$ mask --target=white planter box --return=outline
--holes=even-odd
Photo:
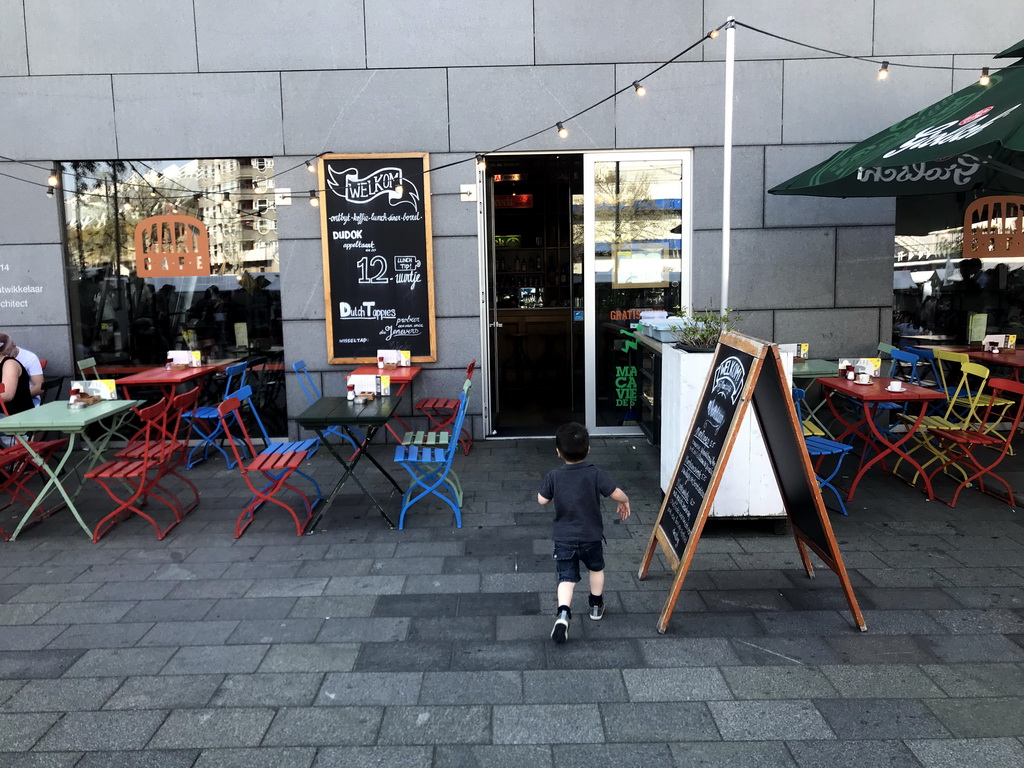
[[[710,516],[724,518],[785,517],[785,509],[752,404],[750,404],[743,419],[710,512]],[[666,492],[690,426],[694,411],[700,398],[713,357],[712,353],[687,353],[665,344],[662,355],[662,403],[660,488]],[[781,353],[788,384],[792,384],[792,354]]]

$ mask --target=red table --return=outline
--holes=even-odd
[[[1012,369],[1015,380],[1020,381],[1020,372],[1024,365],[1024,350],[1012,349],[1003,349],[997,353],[985,352],[981,350],[968,350],[967,354],[970,359],[987,366],[1002,365]]]
[[[422,366],[409,366],[381,369],[374,365],[362,365],[351,371],[351,375],[390,375],[391,395],[403,396],[414,380],[422,370]],[[396,440],[401,444],[403,436],[396,433],[389,423],[385,423],[385,427]],[[406,431],[411,431],[410,427],[402,420],[398,414],[392,414],[392,418],[399,422]],[[397,391],[393,388],[398,385]],[[411,394],[409,401],[412,402]]]
[[[855,435],[861,437],[866,443],[858,471],[850,485],[847,501],[852,501],[858,483],[869,468],[891,455],[905,460],[924,478],[926,494],[929,500],[934,498],[930,481],[917,461],[907,452],[902,447],[918,428],[926,413],[929,403],[947,399],[943,392],[902,382],[903,391],[893,392],[886,389],[892,378],[875,378],[871,384],[861,385],[845,378],[831,377],[818,379],[823,388],[828,406],[833,415],[845,429],[836,439],[842,443]],[[919,409],[914,422],[899,439],[888,438],[877,426],[876,413],[882,403],[917,404]],[[837,406],[837,396],[858,402],[862,407],[862,418],[854,423],[845,417]],[[867,458],[871,450],[876,454],[872,458]]]

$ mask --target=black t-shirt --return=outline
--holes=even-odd
[[[16,391],[14,397],[6,403],[6,410],[11,415],[31,409],[34,405],[33,399],[30,392],[31,380],[24,366],[15,357],[5,357],[0,360],[0,378],[2,378],[2,370],[8,360],[13,361],[20,371]]]
[[[601,515],[601,497],[609,497],[618,487],[605,472],[587,461],[574,464],[566,464],[546,474],[539,489],[540,496],[554,501],[555,515],[552,536],[553,540],[564,542],[587,542],[600,541],[603,537],[603,521]]]

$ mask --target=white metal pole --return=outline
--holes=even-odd
[[[731,191],[734,77],[735,67],[735,43],[734,38],[735,30],[734,17],[727,17],[726,36],[725,102],[724,118],[723,185],[721,294],[720,311],[724,315],[728,309],[730,262],[731,216]]]

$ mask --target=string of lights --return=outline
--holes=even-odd
[[[799,47],[840,59],[850,59],[878,65],[877,80],[886,80],[892,68],[927,69],[938,69],[950,71],[977,71],[978,67],[967,67],[899,61],[846,53],[797,40],[736,20],[724,22],[643,76],[636,79],[596,102],[531,133],[485,152],[469,154],[464,158],[426,169],[425,174],[476,161],[478,170],[485,170],[487,156],[501,152],[553,129],[562,140],[570,136],[567,124],[632,89],[638,98],[648,94],[645,82],[650,80],[653,76],[708,40],[716,39],[721,31],[731,25]],[[230,203],[231,191],[222,191],[223,199],[218,200],[199,190],[189,189],[176,180],[168,177],[167,181],[182,189],[181,197],[160,192],[148,182],[153,195],[174,206],[178,200],[198,200],[204,198],[213,203]],[[55,187],[60,187],[60,181],[54,171],[30,161],[23,161],[0,155],[1,160],[48,172],[50,176],[46,184],[0,172],[2,176],[47,189],[47,194],[53,196]],[[268,190],[273,186],[270,182],[304,166],[313,174],[317,171],[319,158],[332,153],[324,151],[265,177]],[[312,206],[318,206],[320,189],[313,189],[306,192],[277,192],[275,196],[293,199],[306,198]],[[981,67],[979,85],[988,85],[990,81],[988,67]],[[99,183],[110,182],[109,178],[78,175],[77,179]],[[87,190],[77,191],[73,194],[101,196],[107,193]],[[244,194],[248,190],[234,189],[235,194]],[[156,170],[142,161],[137,161],[152,171]],[[263,194],[253,189],[253,194]]]

